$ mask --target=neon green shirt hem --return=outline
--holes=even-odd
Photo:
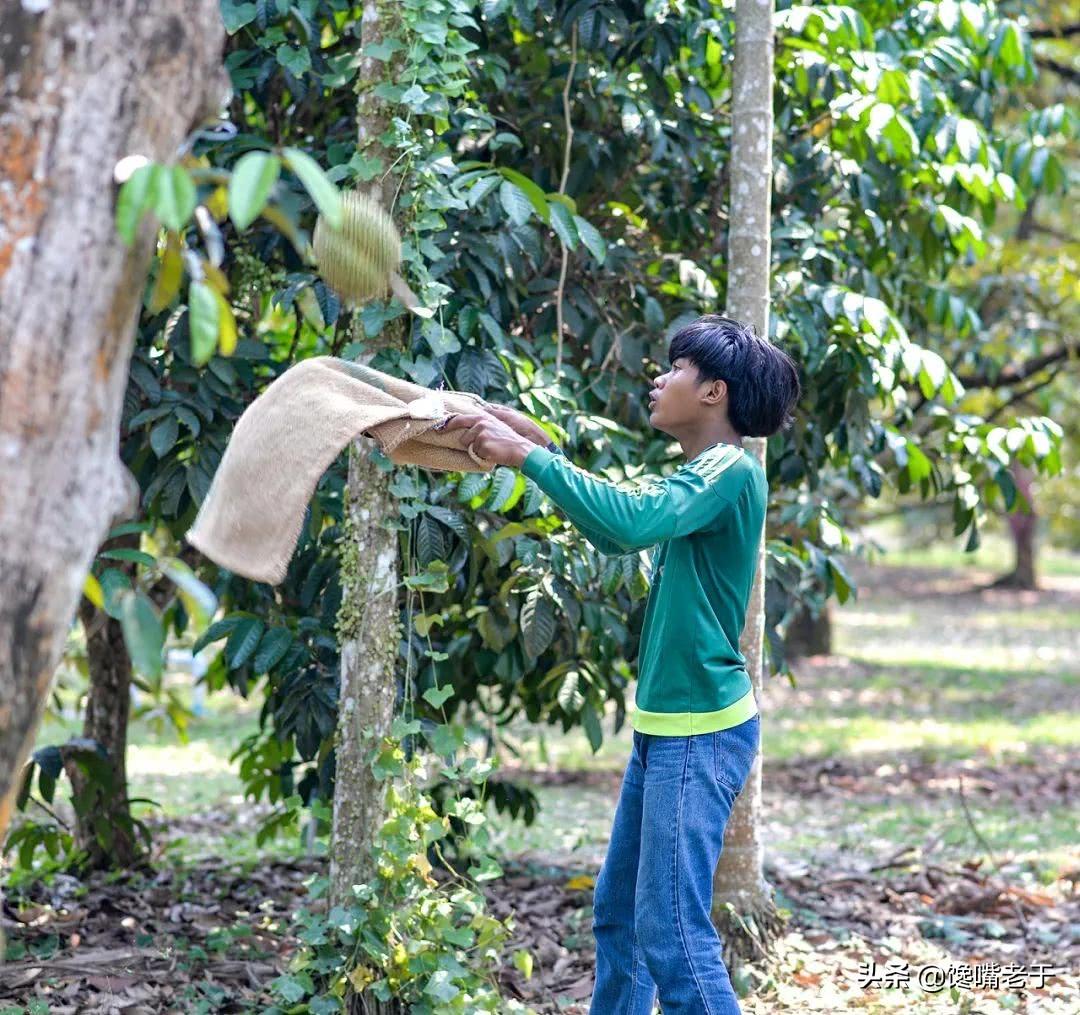
[[[718,731],[740,724],[759,712],[754,692],[751,688],[740,698],[730,705],[719,710],[706,712],[654,712],[634,708],[629,715],[629,721],[632,728],[640,732],[659,735],[688,736]]]

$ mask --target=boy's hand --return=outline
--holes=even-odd
[[[518,434],[528,439],[536,445],[546,447],[550,439],[546,432],[537,424],[517,410],[502,404],[488,402],[487,407],[490,412],[505,423]]]
[[[518,433],[507,424],[490,413],[461,413],[450,417],[440,429],[444,432],[460,430],[460,443],[463,448],[471,448],[476,455],[500,464],[518,468],[535,445],[532,441]]]

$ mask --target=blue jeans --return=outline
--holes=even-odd
[[[596,979],[589,1015],[652,1015],[657,992],[664,1015],[737,1015],[740,1011],[722,955],[722,943],[711,918],[714,873],[722,849],[724,832],[734,802],[746,782],[760,744],[760,714],[736,726],[711,733],[680,737],[634,732],[632,751],[625,770],[606,856],[596,881],[592,927],[596,943]]]

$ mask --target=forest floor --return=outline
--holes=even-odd
[[[769,680],[762,701],[765,870],[788,921],[768,961],[741,966],[734,977],[745,1013],[1069,1013],[1080,1008],[1080,559],[1057,554],[1048,561],[1039,593],[991,589],[987,560],[908,554],[902,562],[856,567],[859,599],[834,610],[834,654],[802,661],[795,681]],[[255,711],[238,712],[233,698],[193,722],[188,745],[136,723],[129,755],[131,793],[159,801],[153,871],[79,881],[61,874],[9,882],[3,915],[12,961],[0,967],[0,1012],[262,1012],[266,983],[283,969],[294,947],[288,917],[306,901],[305,881],[325,868],[325,858],[293,841],[277,840],[256,849],[253,834],[266,809],[244,801],[228,754],[255,723]],[[507,963],[503,990],[542,1013],[586,1014],[593,984],[592,887],[603,856],[630,742],[629,726],[615,733],[608,715],[603,745],[594,755],[583,735],[512,724],[518,756],[503,758],[500,777],[526,781],[541,800],[541,815],[531,826],[488,812],[504,876],[484,885],[493,913],[517,921],[510,949],[530,948],[536,964],[529,980]],[[67,730],[43,727],[40,743],[60,742]]]

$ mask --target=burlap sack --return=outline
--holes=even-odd
[[[469,392],[435,391],[344,359],[325,356],[308,359],[288,369],[250,404],[238,420],[214,478],[186,540],[217,564],[252,580],[277,584],[282,581],[299,538],[306,508],[322,475],[349,441],[363,434],[373,438],[382,453],[398,465],[413,464],[437,471],[489,471],[496,465],[461,447],[459,432],[443,433],[431,428],[453,414],[482,412],[488,403]]]

